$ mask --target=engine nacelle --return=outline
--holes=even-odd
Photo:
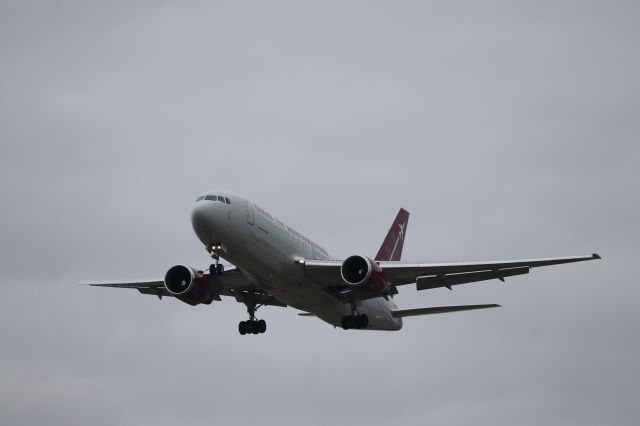
[[[381,267],[375,261],[363,256],[355,255],[347,258],[343,263],[341,267],[341,274],[344,281],[349,285],[355,289],[376,295],[381,295],[387,293],[388,285]]]
[[[193,306],[200,304],[210,304],[213,300],[213,295],[208,291],[205,278],[203,273],[191,267],[183,265],[177,265],[170,268],[165,275],[164,283],[165,287],[169,293],[178,299]]]

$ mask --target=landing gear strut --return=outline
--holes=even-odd
[[[369,321],[367,314],[360,314],[357,312],[356,305],[354,301],[352,301],[351,306],[352,314],[342,317],[341,325],[344,330],[353,329],[363,329],[368,327]]]
[[[215,261],[215,263],[210,265],[210,268],[209,268],[211,275],[221,275],[224,273],[224,269],[223,265],[219,263],[219,256],[212,253],[212,257]]]
[[[209,270],[211,275],[221,275],[224,273],[224,269],[223,265],[219,264],[219,260],[220,258],[219,253],[222,249],[222,245],[220,243],[216,244],[211,244],[207,246],[207,250],[216,263],[211,264]]]
[[[263,305],[257,305],[255,299],[256,294],[255,291],[248,291],[245,295],[245,304],[247,308],[247,311],[250,317],[249,321],[241,321],[238,325],[238,330],[241,335],[250,334],[258,334],[265,333],[267,326],[266,321],[262,320],[256,320],[255,314],[258,308]]]

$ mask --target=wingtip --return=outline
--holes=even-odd
[[[593,253],[592,255],[593,259],[602,259],[600,255],[597,253]]]

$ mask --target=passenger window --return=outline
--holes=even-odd
[[[213,195],[207,195],[205,198],[205,200],[215,201],[217,200],[217,196]]]
[[[205,197],[206,196],[199,196],[196,200],[196,202],[203,200]]]
[[[225,202],[223,197],[221,196],[217,196],[218,201],[222,202],[223,203]]]
[[[231,203],[228,197],[225,197],[225,200],[226,204],[231,204]]]

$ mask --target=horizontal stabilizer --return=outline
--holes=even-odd
[[[400,310],[392,310],[392,317],[403,317],[423,315],[438,314],[452,312],[481,309],[501,307],[501,305],[495,304],[485,304],[481,305],[470,305],[448,306],[435,307],[423,308],[419,308]]]

